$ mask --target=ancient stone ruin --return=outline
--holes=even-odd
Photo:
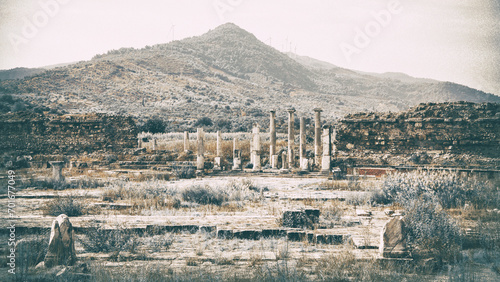
[[[439,104],[433,103],[421,104],[405,112],[391,113],[363,113],[351,114],[342,119],[336,129],[336,146],[338,150],[353,156],[358,152],[402,154],[408,154],[420,150],[459,153],[463,152],[487,155],[493,157],[500,157],[498,146],[500,139],[500,114],[500,105],[493,103],[476,104],[467,102],[452,102]]]
[[[407,253],[406,238],[407,234],[406,233],[405,222],[400,216],[396,216],[389,220],[384,226],[381,234],[380,245],[379,251],[382,257],[389,258],[398,258],[405,257],[409,254]]]
[[[65,214],[61,214],[54,220],[52,224],[50,238],[49,242],[48,251],[45,257],[44,263],[46,267],[52,267],[58,265],[72,265],[76,260],[76,254],[74,242],[74,236],[73,227],[69,219]]]
[[[26,154],[69,154],[100,151],[120,151],[126,148],[133,148],[137,143],[137,126],[131,117],[111,116],[102,114],[68,115],[60,116],[56,115],[21,112],[4,114],[0,119],[0,141],[0,151],[6,152],[13,151]]]
[[[62,174],[62,170],[65,163],[64,161],[53,161],[49,162],[53,169],[52,176],[53,180],[56,181],[64,181],[64,177]]]

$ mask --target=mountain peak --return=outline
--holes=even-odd
[[[200,36],[200,38],[205,40],[207,39],[218,38],[225,37],[223,38],[243,40],[246,39],[257,40],[257,38],[251,33],[243,29],[237,25],[233,23],[225,23],[206,33]]]

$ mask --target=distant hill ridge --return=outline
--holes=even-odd
[[[124,48],[96,56],[91,60],[60,67],[17,80],[0,81],[0,93],[17,95],[31,104],[73,113],[101,112],[132,115],[143,121],[154,116],[173,121],[172,125],[181,130],[201,117],[207,116],[215,121],[230,119],[233,127],[249,127],[254,122],[265,120],[269,109],[278,109],[278,117],[286,118],[285,108],[296,107],[298,115],[310,115],[314,107],[324,108],[324,117],[329,119],[342,116],[347,113],[363,111],[398,111],[425,102],[467,101],[472,102],[500,102],[500,97],[454,83],[415,78],[402,74],[374,74],[344,69],[315,59],[282,53],[258,40],[256,36],[229,22],[202,35],[140,49]]]

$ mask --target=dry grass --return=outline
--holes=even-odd
[[[85,214],[87,214],[89,210],[89,206],[81,199],[73,196],[68,196],[66,197],[58,197],[51,200],[46,203],[40,209],[44,215],[57,216],[61,214],[65,214],[70,217],[79,216]]]

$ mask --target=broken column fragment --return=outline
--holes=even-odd
[[[56,181],[64,181],[64,177],[62,173],[62,170],[65,163],[64,161],[53,161],[49,162],[53,169],[52,172],[52,178]]]
[[[381,241],[380,245],[379,250],[382,256],[386,258],[399,258],[408,256],[406,242],[406,229],[404,220],[399,215],[389,220],[384,226],[381,235]]]
[[[189,150],[189,135],[188,131],[184,131],[184,152],[190,151]]]
[[[48,250],[44,260],[44,265],[47,267],[52,267],[58,265],[72,265],[76,260],[76,254],[74,242],[74,234],[72,225],[69,220],[68,216],[61,214],[54,220],[52,224]]]
[[[241,150],[238,149],[237,142],[237,138],[234,138],[233,141],[233,165],[232,170],[241,170]]]
[[[214,160],[214,170],[221,170],[222,168],[221,164],[222,148],[222,141],[221,132],[219,131],[217,131],[217,139],[216,150],[217,148],[216,156]]]
[[[300,123],[300,134],[299,151],[300,169],[303,171],[308,171],[309,169],[308,164],[308,160],[306,156],[306,135],[305,122],[305,118],[301,116]]]
[[[204,144],[204,133],[202,128],[198,128],[197,131],[197,170],[203,170],[204,168],[204,149],[205,151]]]
[[[284,170],[288,170],[289,166],[288,167],[289,162],[288,164],[287,154],[286,151],[283,151],[282,154],[282,165],[281,169]]]

